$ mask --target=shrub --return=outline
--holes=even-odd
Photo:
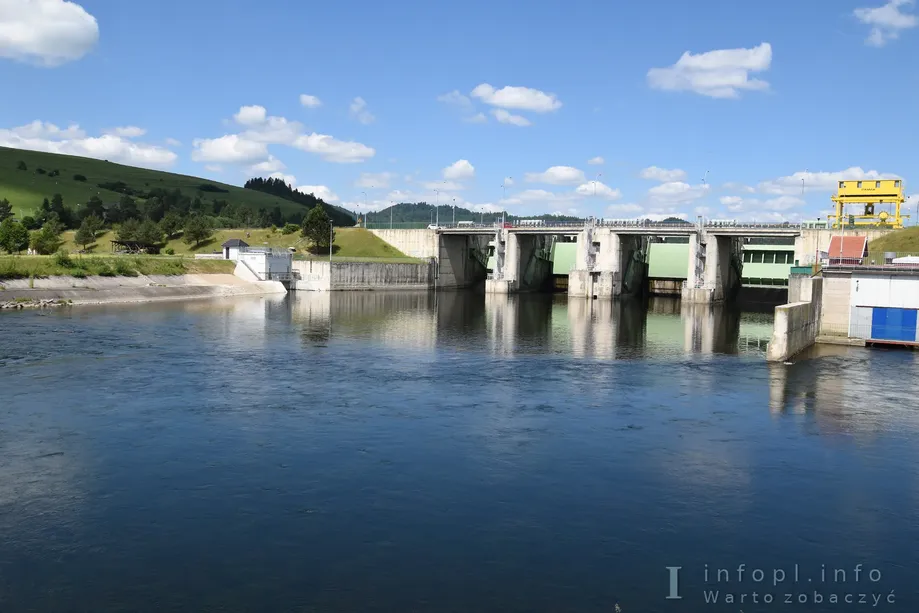
[[[288,235],[293,234],[300,231],[300,226],[292,223],[288,223],[282,228],[281,233],[284,235]]]
[[[165,249],[164,252],[165,255],[174,255],[175,253],[174,249],[170,247]]]
[[[81,182],[85,182],[87,181],[87,177],[81,174],[76,174],[73,176],[73,180]]]
[[[26,171],[28,168],[25,162],[20,160],[17,165],[17,169],[21,171]]]
[[[73,271],[72,270],[71,275],[72,277],[80,279],[83,279],[87,277],[87,275],[85,271],[81,269],[77,269]]]
[[[47,170],[46,172],[42,167],[41,169],[40,167],[36,169],[36,173],[42,175],[43,175],[47,174]]]
[[[73,266],[73,262],[66,250],[61,249],[54,254],[54,263],[59,266],[69,268]]]
[[[130,265],[126,260],[122,259],[116,259],[114,267],[115,273],[120,276],[127,276],[134,277],[139,275]]]
[[[57,169],[51,170],[48,174],[49,177],[57,177],[60,175],[60,171]]]

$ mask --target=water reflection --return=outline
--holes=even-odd
[[[289,297],[291,320],[297,324],[304,342],[325,343],[335,334],[372,338],[391,346],[431,349],[437,346],[466,351],[480,351],[504,357],[534,353],[566,354],[577,357],[610,360],[615,359],[673,358],[688,355],[735,354],[763,355],[771,333],[771,316],[767,314],[743,313],[726,306],[683,305],[677,299],[653,298],[647,302],[586,300],[564,296],[479,294],[469,292],[421,293],[392,293],[378,292],[356,293],[334,292],[330,293],[300,293]]]

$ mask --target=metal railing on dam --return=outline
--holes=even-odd
[[[479,230],[515,229],[548,230],[553,229],[579,231],[592,227],[597,228],[655,229],[695,231],[700,228],[708,230],[716,229],[735,230],[782,230],[795,231],[803,229],[803,224],[787,222],[739,222],[707,221],[700,223],[657,222],[648,220],[595,220],[593,221],[544,221],[540,223],[502,222],[466,222],[430,224],[420,223],[370,223],[365,227],[378,230],[393,229],[465,230]]]

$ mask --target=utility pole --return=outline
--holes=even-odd
[[[452,223],[455,227],[456,222],[455,215],[455,202],[456,198],[454,196],[453,201],[453,219]]]
[[[393,227],[393,217],[394,205],[392,200],[391,203],[391,207],[390,205],[391,215],[391,220],[390,229],[394,228]]]
[[[508,179],[514,179],[511,177],[506,177],[503,181],[501,186],[502,188],[502,204],[506,199],[506,184]],[[506,211],[502,210],[502,227],[506,222]]]
[[[435,191],[435,205],[436,219],[435,224],[438,228],[439,226],[439,192],[436,188]]]

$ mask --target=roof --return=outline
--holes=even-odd
[[[864,257],[867,251],[867,237],[863,236],[832,236],[827,253],[828,258],[860,258]]]
[[[222,248],[243,247],[248,247],[249,245],[240,239],[230,239],[221,245]]]

